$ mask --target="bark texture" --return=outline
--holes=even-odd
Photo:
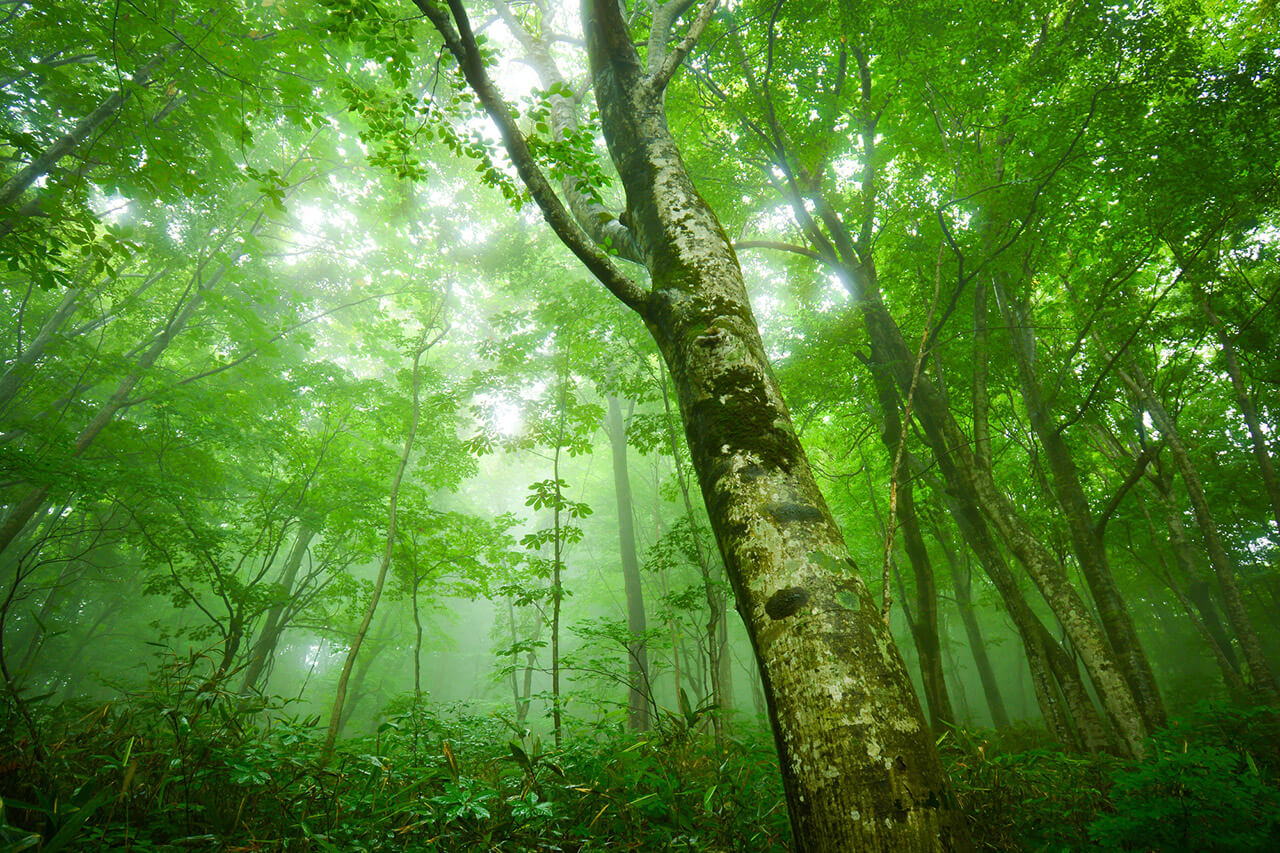
[[[643,64],[615,0],[584,0],[583,19],[594,89],[607,145],[626,191],[626,215],[653,284],[647,291],[624,276],[588,242],[535,164],[512,117],[488,78],[460,0],[450,0],[447,9],[429,0],[415,0],[440,32],[498,125],[508,152],[552,228],[612,293],[642,316],[670,371],[693,462],[736,601],[756,652],[779,751],[782,775],[798,851],[895,851],[968,849],[967,835],[900,657],[820,493],[766,358],[735,254],[715,214],[696,191],[666,123],[662,102],[665,86],[715,5],[704,2],[687,38]]]

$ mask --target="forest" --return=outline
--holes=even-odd
[[[1269,0],[135,0],[0,1],[0,851],[1271,851],[1280,842],[1280,6]]]

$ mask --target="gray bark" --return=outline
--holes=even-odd
[[[615,0],[586,0],[582,19],[605,139],[626,191],[628,218],[653,285],[641,290],[587,243],[541,175],[485,71],[460,2],[450,0],[451,16],[430,0],[418,0],[500,127],[508,152],[555,231],[612,293],[641,315],[670,370],[695,469],[730,582],[758,659],[774,730],[797,850],[812,851],[968,849],[967,835],[903,664],[819,491],[764,352],[735,254],[713,211],[696,191],[668,129],[662,105],[665,84],[692,40],[686,38],[653,73],[646,73]]]

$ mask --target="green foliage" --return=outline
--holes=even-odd
[[[1165,851],[1253,851],[1280,848],[1280,791],[1276,785],[1276,718],[1262,711],[1211,714],[1201,707],[1192,718],[1161,731],[1153,740],[1151,754],[1143,763],[1116,768],[1112,773],[1112,813],[1099,816],[1088,829],[1091,838],[1109,849],[1157,849]],[[1247,743],[1267,749],[1270,762],[1261,764]],[[1239,725],[1245,716],[1252,718],[1246,726]]]
[[[787,829],[770,736],[753,727],[718,753],[704,740],[636,739],[609,725],[584,731],[565,750],[549,755],[536,735],[510,740],[500,719],[466,712],[445,716],[409,696],[396,704],[401,710],[369,737],[345,741],[328,766],[318,761],[322,734],[315,718],[301,719],[276,700],[255,704],[207,679],[211,665],[199,657],[169,659],[144,691],[121,703],[92,709],[54,708],[41,720],[54,745],[42,763],[32,757],[27,744],[4,743],[15,759],[1,785],[0,839],[8,850],[106,849],[173,850],[216,843],[223,849],[355,851],[498,849],[586,849],[781,850]]]
[[[1142,762],[1124,762],[1105,756],[1073,755],[1051,747],[1018,747],[1032,732],[975,733],[956,729],[940,744],[958,797],[970,819],[975,838],[984,849],[1057,851],[1082,849],[1186,851],[1258,851],[1275,849],[1280,839],[1280,758],[1275,735],[1278,718],[1266,708],[1235,709],[1200,705],[1153,737],[1147,757]]]

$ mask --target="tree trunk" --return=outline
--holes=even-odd
[[[733,249],[714,213],[695,189],[667,126],[662,104],[666,84],[696,36],[686,39],[671,53],[650,54],[646,71],[615,0],[585,0],[583,23],[604,136],[626,192],[627,214],[653,285],[647,291],[625,277],[575,228],[529,153],[518,128],[484,70],[484,64],[458,0],[449,1],[454,19],[431,0],[418,0],[498,124],[508,151],[552,227],[613,293],[642,316],[671,373],[692,458],[729,579],[761,669],[797,850],[806,851],[967,849],[967,834],[900,656],[821,496],[768,363]],[[704,4],[698,20],[703,24],[712,7]]]
[[[277,583],[285,600],[276,601],[268,611],[263,625],[254,644],[249,661],[246,667],[241,692],[246,693],[255,689],[265,689],[265,683],[260,687],[259,683],[286,627],[283,617],[287,604],[287,599],[292,595],[294,584],[310,543],[317,531],[304,522],[300,526]]]
[[[994,727],[999,730],[1010,727],[1010,720],[977,618],[972,597],[972,574],[967,555],[962,565],[955,552],[950,540],[939,526],[935,526],[935,539],[943,550],[950,566],[953,589],[957,606],[988,706]]]
[[[1212,307],[1209,293],[1202,288],[1198,293],[1201,306],[1212,325],[1219,343],[1219,351],[1236,398],[1236,403],[1246,423],[1250,436],[1251,445],[1271,508],[1274,521],[1280,531],[1280,484],[1260,421],[1256,403],[1245,382],[1232,337],[1224,322]]]
[[[323,763],[330,759],[343,717],[343,707],[353,667],[376,611],[392,559],[396,538],[396,514],[398,497],[404,474],[407,468],[420,417],[420,368],[423,354],[443,337],[443,332],[432,341],[427,338],[428,330],[424,330],[418,341],[413,356],[411,418],[400,459],[390,487],[389,496],[387,530],[383,554],[370,600],[352,641],[337,684],[327,735],[321,754]]]
[[[1029,323],[1026,306],[1014,304],[997,280],[994,290],[1007,325],[1023,400],[1030,422],[1048,461],[1055,494],[1068,526],[1074,554],[1091,594],[1116,663],[1133,693],[1148,729],[1153,730],[1165,724],[1165,713],[1149,660],[1140,643],[1131,615],[1115,581],[1073,457],[1059,428],[1049,412],[1035,367],[1034,333]]]
[[[915,505],[912,475],[905,465],[899,473],[893,523],[900,524],[903,535],[903,545],[912,568],[916,591],[916,617],[908,622],[918,656],[920,671],[931,727],[935,734],[941,734],[956,722],[944,675],[938,631],[936,585],[931,561],[922,537]],[[899,398],[891,377],[882,369],[872,368],[884,422],[881,437],[891,460],[898,458],[899,449],[904,438]]]
[[[628,664],[630,684],[628,706],[628,720],[631,731],[646,732],[649,726],[646,690],[649,681],[647,651],[645,641],[646,621],[639,564],[636,549],[632,497],[627,457],[626,429],[618,397],[610,396],[608,400],[608,433],[611,444],[616,501],[619,515],[620,556],[626,597],[628,629],[631,637],[628,647]]]
[[[1240,594],[1233,562],[1227,551],[1195,466],[1174,422],[1165,409],[1145,374],[1136,363],[1131,362],[1127,370],[1119,371],[1120,376],[1142,402],[1173,456],[1204,539],[1206,551],[1218,581],[1226,616],[1236,635],[1252,680],[1252,688],[1259,699],[1269,705],[1280,705],[1280,687],[1265,657],[1260,640]]]
[[[670,451],[685,510],[708,611],[706,631],[710,664],[711,698],[717,709],[712,719],[713,735],[718,747],[722,745],[727,721],[727,709],[726,686],[729,682],[727,655],[727,608],[726,597],[718,588],[718,578],[713,576],[712,558],[703,544],[700,526],[695,512],[674,426],[667,386],[667,375],[664,371],[662,389],[666,428]]]

